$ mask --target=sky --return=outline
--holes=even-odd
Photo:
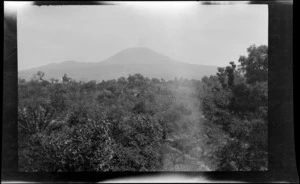
[[[225,66],[231,61],[238,61],[239,56],[247,54],[247,49],[251,44],[259,45],[268,45],[268,5],[201,5],[196,2],[191,1],[187,2],[166,2],[162,3],[156,2],[125,3],[120,5],[90,6],[31,6],[19,10],[17,19],[18,37],[18,71],[54,63],[58,63],[69,60],[84,62],[100,62],[122,50],[132,47],[147,47],[182,62],[202,65]]]

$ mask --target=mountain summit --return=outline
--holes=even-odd
[[[124,49],[104,61],[95,63],[89,63],[73,61],[68,61],[56,64],[47,65],[27,70],[19,71],[19,77],[28,80],[39,71],[43,71],[45,74],[45,79],[56,78],[61,78],[65,73],[70,77],[76,80],[94,80],[98,81],[114,79],[121,77],[126,77],[130,74],[140,73],[146,77],[153,78],[163,78],[167,80],[176,78],[200,79],[204,76],[214,75],[217,71],[217,66],[211,66],[199,65],[183,63],[145,47],[134,47],[132,48]]]
[[[145,47],[131,47],[133,48],[124,49],[108,59],[103,61],[102,63],[105,64],[154,64],[159,64],[176,62],[178,62],[173,59],[169,57],[164,55]]]

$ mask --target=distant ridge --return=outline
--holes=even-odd
[[[100,62],[92,63],[88,63],[70,60],[59,63],[54,63],[35,68],[24,70],[18,72],[19,77],[28,80],[39,70],[45,72],[45,79],[56,78],[60,78],[65,73],[70,77],[76,80],[81,80],[81,79],[101,81],[103,80],[116,79],[122,76],[127,77],[129,74],[140,73],[145,76],[151,78],[163,78],[166,80],[183,77],[189,79],[200,79],[205,76],[214,75],[217,71],[217,66],[211,66],[183,63],[146,47],[132,47],[120,51],[111,57]]]

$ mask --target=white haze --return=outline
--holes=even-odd
[[[268,7],[264,5],[201,5],[196,2],[191,2],[187,4],[180,2],[165,2],[160,4],[148,2],[147,7],[145,3],[135,4],[95,6],[33,6],[18,10],[18,70],[22,70],[54,63],[70,60],[85,62],[99,62],[108,58],[120,51],[131,47],[144,46],[182,62],[195,64],[219,66],[225,66],[232,60],[236,61],[240,55],[246,54],[246,49],[252,44],[268,44]]]

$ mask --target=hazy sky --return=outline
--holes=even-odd
[[[268,5],[201,5],[196,2],[182,3],[178,2],[174,4],[167,3],[161,4],[138,3],[136,4],[93,6],[35,6],[18,11],[18,70],[27,69],[53,63],[57,63],[68,60],[87,62],[99,62],[126,48],[141,46],[147,47],[183,62],[207,65],[225,66],[231,61],[237,61],[240,55],[245,55],[248,47],[253,44],[259,45],[268,43]]]

